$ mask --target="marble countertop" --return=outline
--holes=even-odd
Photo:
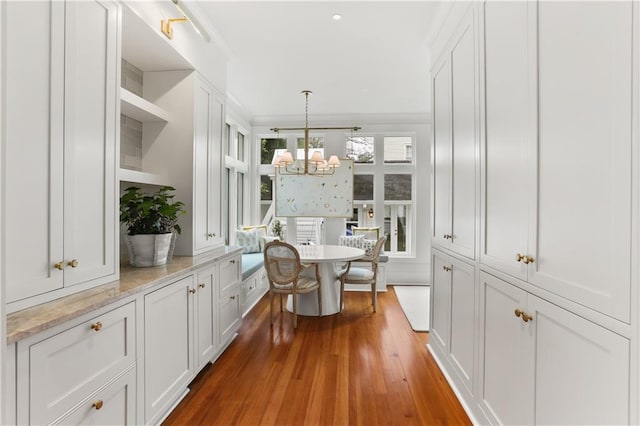
[[[155,286],[172,281],[200,268],[205,265],[233,255],[241,254],[241,248],[228,246],[197,256],[174,256],[170,264],[154,267],[138,268],[125,264],[121,265],[119,280],[99,286],[39,305],[9,314],[6,321],[7,344],[11,344],[55,326]]]

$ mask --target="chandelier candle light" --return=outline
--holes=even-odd
[[[308,97],[313,92],[304,89],[301,93],[305,95],[305,127],[301,128],[271,128],[270,130],[278,133],[282,130],[287,131],[304,130],[304,157],[303,168],[298,161],[294,161],[292,154],[288,151],[284,152],[282,156],[275,157],[273,164],[278,170],[279,174],[300,175],[312,175],[321,176],[334,173],[336,168],[340,166],[340,161],[336,155],[331,155],[328,161],[324,159],[323,154],[319,151],[315,151],[309,160],[309,130],[344,130],[357,131],[362,128],[356,126],[348,127],[309,127],[308,122]],[[313,167],[309,168],[310,162]]]

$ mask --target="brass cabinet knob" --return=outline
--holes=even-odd
[[[516,261],[520,262],[521,261],[525,259],[525,256],[519,253],[517,253],[516,256]]]
[[[101,330],[103,326],[103,324],[99,321],[91,325],[91,329],[97,332]]]
[[[230,260],[231,265],[232,264],[235,264],[237,262],[235,261],[237,260],[234,259]]]
[[[77,259],[74,259],[68,262],[69,267],[70,265],[73,268],[77,267],[79,263]]]
[[[535,259],[533,257],[529,256],[525,256],[523,260],[524,263],[526,264],[533,263]]]
[[[65,266],[64,262],[61,261],[54,264],[55,269],[62,270],[63,270]]]
[[[452,268],[445,265],[444,267],[443,265],[443,269],[448,272],[452,270]]]
[[[524,312],[519,309],[515,309],[515,311],[514,312],[516,317],[521,317],[521,316],[523,313]]]
[[[522,312],[522,320],[525,322],[533,321],[533,317],[524,312]]]
[[[205,288],[205,283],[200,283],[199,286],[201,288]]]
[[[196,293],[196,289],[189,289],[189,291],[191,294],[195,294]]]
[[[95,402],[91,405],[97,410],[100,410],[103,406],[104,404],[102,400],[99,400]]]
[[[445,239],[452,239],[452,235],[448,234],[444,234],[443,237]]]
[[[216,236],[215,233],[208,233],[207,236],[208,238],[212,238]]]
[[[232,296],[230,296],[231,301],[232,300],[235,300],[236,296],[234,295]]]

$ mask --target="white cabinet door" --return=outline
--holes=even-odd
[[[219,338],[219,342],[221,346],[226,345],[233,337],[240,326],[242,321],[242,308],[240,295],[242,290],[241,273],[241,260],[239,256],[222,261],[219,264],[218,286]]]
[[[451,284],[450,265],[448,256],[434,250],[432,253],[432,272],[431,293],[432,307],[431,312],[430,343],[434,343],[438,345],[448,353],[449,351],[451,319]]]
[[[144,299],[144,415],[145,423],[156,423],[162,415],[186,388],[194,373],[193,360],[193,298],[192,277],[190,276],[146,295]]]
[[[117,225],[115,176],[116,162],[116,130],[120,118],[117,114],[119,58],[118,38],[119,8],[114,1],[68,1],[65,6],[65,106],[64,129],[65,146],[64,193],[65,206],[64,219],[64,244],[65,262],[73,265],[72,260],[77,260],[77,266],[69,266],[65,270],[65,287],[102,277],[116,275],[116,251],[115,242]]]
[[[483,161],[485,167],[482,175],[481,242],[480,262],[526,280],[526,266],[516,261],[516,253],[526,254],[527,249],[529,182],[530,147],[533,142],[530,136],[530,97],[528,90],[530,78],[528,52],[528,6],[526,2],[484,2],[484,75],[485,93]]]
[[[63,174],[64,148],[63,144],[64,90],[64,2],[4,2],[3,6],[4,68],[3,79],[6,104],[2,126],[5,132],[3,160],[2,166],[5,176],[3,188],[3,214],[5,222],[2,227],[5,247],[2,262],[3,281],[6,285],[6,300],[10,302],[62,288],[64,272],[55,268],[54,264],[63,260]]]
[[[469,392],[473,394],[474,366],[475,321],[476,303],[475,268],[471,265],[461,262],[450,257],[451,301],[451,316],[450,356],[461,378]]]
[[[477,169],[476,165],[478,133],[477,129],[478,93],[476,39],[474,15],[475,8],[471,7],[456,38],[451,51],[451,96],[452,100],[451,149],[451,193],[450,197],[451,224],[449,233],[450,249],[469,258],[475,258],[476,192],[476,183]]]
[[[491,275],[481,272],[482,336],[482,343],[484,363],[480,400],[483,407],[494,423],[505,424],[532,424],[534,420],[534,330],[535,326],[534,321],[525,322],[521,319],[522,315],[516,316],[516,310],[525,311],[527,304],[527,293]]]
[[[433,146],[432,150],[433,196],[432,210],[433,232],[432,237],[434,242],[444,246],[448,246],[451,229],[450,195],[451,191],[451,96],[450,73],[450,62],[447,58],[436,66],[433,76],[432,86],[433,94],[433,111],[434,116],[433,123]]]
[[[529,281],[545,289],[623,321],[629,322],[630,316],[632,207],[631,196],[634,143],[631,132],[634,115],[632,96],[634,91],[632,54],[638,47],[634,42],[633,2],[540,2],[537,9],[538,29],[538,163],[537,190],[532,195],[530,252],[536,261],[529,265]]]
[[[222,133],[224,116],[223,111],[223,104],[214,92],[213,88],[200,77],[195,77],[194,141],[194,178],[193,182],[194,222],[194,253],[198,253],[223,243],[223,237],[221,231],[221,205],[220,198]]]
[[[630,342],[626,338],[534,296],[529,295],[527,311],[534,317],[535,333],[535,424],[626,424],[630,423],[629,412]]]
[[[195,312],[196,318],[195,324],[196,346],[195,350],[196,358],[196,365],[198,370],[208,363],[214,356],[218,346],[217,302],[215,304],[215,287],[217,283],[215,279],[218,269],[214,266],[198,272],[196,287],[197,292]]]
[[[57,290],[83,283],[100,284],[116,278],[116,232],[117,226],[115,181],[118,77],[119,66],[118,31],[119,6],[112,1],[53,2],[7,2],[3,25],[6,29],[6,72],[3,76],[6,93],[6,118],[2,124],[6,131],[6,154],[3,158],[6,177],[3,192],[6,198],[3,231],[7,247],[3,260],[8,302],[19,302],[21,308],[53,299]]]

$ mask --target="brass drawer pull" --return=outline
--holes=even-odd
[[[235,296],[230,296],[231,301],[232,300],[235,300],[236,296],[234,295]]]
[[[63,270],[65,266],[64,262],[61,261],[54,264],[54,268],[59,270]]]
[[[519,253],[517,253],[516,256],[516,261],[520,262],[521,261],[525,259],[525,256]]]
[[[199,286],[201,288],[205,288],[205,283],[200,283]]]
[[[103,406],[104,404],[102,400],[99,400],[95,402],[91,405],[97,410],[100,410]]]
[[[528,313],[523,312],[522,315],[522,320],[525,322],[533,321],[533,317],[532,316],[527,314]]]
[[[74,259],[70,261],[69,260],[68,265],[71,266],[72,268],[76,268],[77,267],[79,263],[77,259]]]
[[[529,256],[525,256],[523,260],[524,263],[526,264],[533,263],[535,259],[533,257]]]
[[[189,291],[191,294],[195,294],[196,293],[196,289],[189,289]]]
[[[523,313],[524,312],[519,309],[515,309],[515,311],[514,312],[516,317],[520,318]]]
[[[97,322],[91,325],[91,329],[95,331],[96,332],[100,331],[102,329],[103,325],[100,321]]]

